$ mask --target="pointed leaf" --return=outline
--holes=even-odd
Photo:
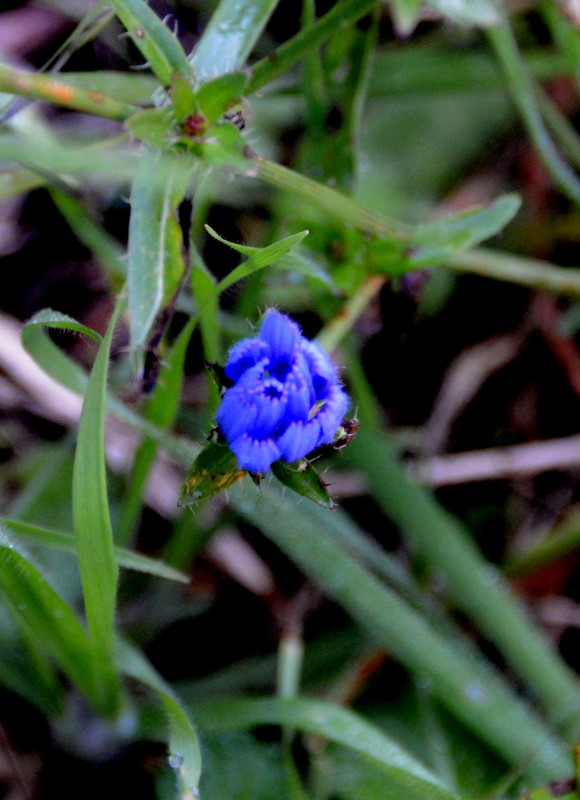
[[[248,76],[241,72],[232,72],[220,76],[204,84],[197,93],[197,101],[201,112],[210,123],[217,121],[227,109],[239,102]]]
[[[516,214],[521,204],[521,200],[517,195],[511,194],[499,198],[485,209],[477,208],[462,212],[454,216],[418,227],[413,237],[413,249],[409,259],[414,266],[427,266],[439,264],[460,251],[472,247],[500,232]]]
[[[221,293],[237,282],[262,269],[274,263],[285,256],[307,236],[310,231],[306,230],[290,236],[263,248],[255,248],[237,244],[227,241],[206,224],[206,229],[211,236],[226,245],[239,252],[249,256],[247,260],[237,267],[218,284],[217,291]]]
[[[294,464],[288,464],[282,461],[273,462],[271,469],[274,475],[283,485],[295,492],[317,503],[330,509],[334,508],[335,504],[327,490],[327,486],[309,461],[305,459]]]

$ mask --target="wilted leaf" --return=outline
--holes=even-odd
[[[226,489],[245,475],[246,471],[239,468],[236,457],[232,451],[224,445],[212,442],[205,447],[195,460],[185,482],[182,487],[179,500],[179,506],[196,505],[203,500],[214,496]]]

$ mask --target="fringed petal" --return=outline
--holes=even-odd
[[[280,458],[280,451],[276,443],[271,439],[258,440],[253,438],[245,433],[229,444],[236,457],[240,468],[253,473],[265,473],[269,470],[272,463]]]
[[[314,418],[320,424],[320,434],[317,445],[328,444],[332,443],[335,435],[347,411],[349,400],[345,392],[338,385],[331,388],[329,396]]]
[[[217,424],[229,444],[254,425],[258,413],[256,405],[243,389],[234,387],[226,391],[216,417]]]
[[[318,421],[315,419],[305,423],[301,422],[292,422],[277,442],[283,460],[291,463],[304,457],[316,447],[319,436],[320,428]]]
[[[226,376],[235,383],[237,382],[244,373],[268,356],[269,352],[269,348],[266,342],[259,338],[245,339],[239,342],[231,349],[225,369]]]
[[[268,368],[270,373],[279,379],[284,380],[293,363],[301,337],[300,329],[297,324],[284,315],[274,310],[269,310],[265,316],[260,331],[260,338],[268,344],[270,349],[270,355]]]

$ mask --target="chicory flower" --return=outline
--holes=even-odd
[[[332,443],[348,406],[348,398],[339,381],[336,370],[329,356],[321,347],[305,338],[297,324],[287,316],[272,309],[265,314],[258,336],[239,341],[230,352],[224,374],[234,383],[225,393],[217,415],[218,426],[238,461],[240,468],[256,474],[266,473],[274,461],[296,462],[321,445]]]

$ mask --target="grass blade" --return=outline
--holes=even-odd
[[[113,714],[117,711],[120,700],[120,686],[114,660],[114,624],[118,568],[113,548],[113,541],[107,491],[104,443],[107,376],[112,336],[124,303],[123,297],[117,304],[90,375],[80,420],[74,463],[72,493],[73,518],[77,544],[77,551],[92,653],[93,665],[101,694],[101,706],[104,713]]]
[[[405,798],[422,798],[430,800],[458,800],[458,795],[445,787],[437,777],[383,732],[352,711],[326,702],[304,699],[270,699],[244,700],[233,699],[211,702],[194,707],[194,716],[199,726],[210,731],[230,730],[268,724],[282,725],[320,736],[349,748],[369,759],[405,790]]]
[[[10,531],[17,537],[45,546],[65,552],[76,553],[77,548],[75,536],[66,532],[49,529],[14,519],[0,518],[0,524]],[[116,560],[119,566],[147,574],[183,583],[188,583],[189,579],[187,575],[160,561],[120,547],[115,547],[114,551]]]
[[[410,483],[399,464],[393,447],[375,431],[365,430],[363,424],[346,457],[362,468],[369,478],[373,494],[382,509],[414,542],[428,562],[443,573],[449,593],[455,601],[479,626],[500,650],[516,672],[527,681],[556,724],[568,723],[578,733],[578,710],[580,706],[580,688],[577,680],[550,647],[527,617],[497,570],[485,561],[469,538],[469,534],[424,489]]]
[[[52,656],[65,674],[83,693],[95,707],[99,707],[98,696],[95,685],[88,639],[82,626],[70,608],[43,577],[15,547],[9,537],[0,532],[0,590],[6,598],[15,614],[27,628],[35,642]]]
[[[452,713],[509,762],[523,769],[532,778],[543,781],[565,776],[570,767],[566,749],[552,737],[548,730],[515,695],[481,656],[475,658],[456,643],[445,638],[389,589],[383,585],[336,543],[332,528],[327,523],[329,512],[315,505],[298,506],[271,485],[264,483],[258,493],[248,493],[248,486],[230,489],[231,501],[240,513],[258,527],[339,603],[380,643],[414,673],[429,677],[436,696]]]

